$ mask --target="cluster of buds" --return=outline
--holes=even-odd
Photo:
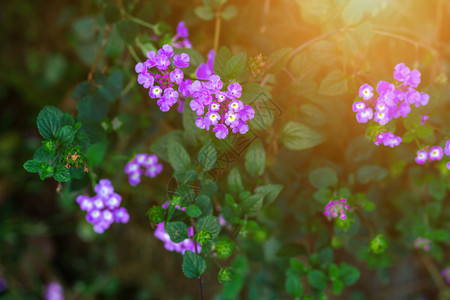
[[[265,73],[271,66],[270,62],[268,57],[261,55],[263,54],[259,54],[254,57],[249,58],[249,68],[251,72],[253,77],[257,77],[257,76],[265,74]]]
[[[427,252],[430,251],[431,242],[429,239],[421,237],[417,237],[414,242],[414,248],[419,249],[421,249]]]
[[[324,211],[324,215],[327,216],[328,220],[334,219],[338,218],[344,220],[347,218],[346,211],[348,211],[350,208],[348,204],[346,199],[343,198],[339,200],[331,200],[326,206]]]

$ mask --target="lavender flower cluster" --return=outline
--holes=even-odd
[[[250,105],[245,105],[239,99],[242,94],[242,86],[238,83],[233,83],[228,86],[226,91],[222,90],[224,88],[224,84],[218,75],[211,75],[208,82],[195,81],[190,87],[190,92],[193,99],[190,103],[190,108],[199,116],[195,123],[198,128],[209,130],[212,125],[217,138],[223,139],[228,135],[229,131],[228,127],[235,133],[245,134],[249,129],[247,121],[254,118],[255,113],[253,109]]]
[[[63,300],[65,299],[64,295],[64,291],[63,288],[60,283],[59,283],[55,281],[50,283],[45,287],[44,294],[44,299],[47,300]]]
[[[149,51],[146,55],[148,59],[144,62],[136,63],[135,70],[138,74],[138,83],[149,90],[149,95],[151,99],[156,99],[161,111],[166,112],[178,101],[179,96],[188,97],[189,95],[187,87],[191,84],[191,80],[184,80],[184,74],[181,69],[189,66],[190,58],[187,53],[175,54],[172,46],[167,44],[157,51]]]
[[[421,237],[417,237],[414,242],[414,248],[419,249],[421,249],[427,252],[430,251],[431,242],[429,239]]]
[[[338,218],[338,217],[343,220],[347,219],[346,212],[346,211],[350,209],[346,199],[343,198],[339,200],[331,200],[326,206],[324,211],[324,215],[327,216],[328,220],[330,220],[333,218]]]
[[[448,284],[450,284],[450,267],[447,267],[441,271],[441,275],[443,276],[447,283]]]
[[[188,38],[189,34],[188,35],[188,30],[186,26],[184,21],[180,21],[177,26],[176,34],[172,39],[172,46],[178,48],[192,48],[192,45]]]
[[[109,179],[101,179],[99,183],[95,187],[95,192],[97,193],[93,198],[82,195],[78,196],[76,200],[82,210],[87,212],[86,219],[88,222],[92,224],[95,232],[100,234],[107,230],[113,222],[120,223],[127,223],[129,220],[129,215],[126,209],[120,206],[121,200],[121,195],[114,193],[114,189]]]
[[[401,137],[397,136],[390,132],[385,132],[377,135],[377,138],[375,142],[374,142],[377,146],[381,144],[392,147],[392,148],[399,145],[401,143],[402,139]]]
[[[178,243],[172,242],[169,235],[166,231],[164,227],[165,222],[163,222],[158,224],[156,229],[154,233],[154,236],[164,242],[164,247],[169,251],[173,251],[178,252],[182,254],[187,250],[194,252],[196,251],[195,247],[197,246],[197,250],[201,252],[201,246],[197,243],[192,240],[194,233],[194,228],[189,226],[188,230],[188,234],[189,238],[185,239],[185,240]],[[180,206],[175,206],[175,208],[184,211],[187,209],[185,207],[181,208]],[[162,207],[167,210],[169,202],[166,202]]]
[[[450,156],[450,140],[447,140],[444,149],[441,148],[443,147],[438,146],[434,146],[430,149],[428,146],[426,149],[420,150],[417,153],[415,160],[418,164],[422,164],[423,166],[427,160],[432,161],[438,161],[442,159],[445,152],[446,156]],[[450,169],[450,162],[447,163],[447,168]]]
[[[158,157],[155,155],[141,154],[136,154],[132,161],[128,162],[125,168],[124,172],[129,175],[129,181],[130,185],[135,186],[140,183],[142,174],[144,174],[149,177],[153,178],[162,172],[163,167],[162,164],[158,163]]]
[[[406,117],[411,111],[410,105],[414,105],[418,107],[427,105],[429,100],[429,95],[425,93],[421,93],[416,90],[421,80],[421,73],[417,70],[410,70],[403,62],[395,66],[394,74],[395,84],[381,80],[376,87],[376,96],[373,87],[366,83],[361,86],[359,90],[359,96],[362,97],[362,101],[354,102],[352,108],[356,114],[356,118],[359,123],[366,123],[372,119],[381,125],[385,125],[393,119],[401,117]],[[401,144],[401,138],[388,134],[389,132],[384,135],[384,139],[374,141],[377,145],[382,144],[393,147]]]

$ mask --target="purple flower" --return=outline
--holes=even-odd
[[[182,254],[187,250],[195,252],[195,248],[196,246],[198,251],[201,251],[201,246],[197,243],[188,238],[181,242],[177,243],[172,242],[169,235],[164,228],[164,222],[158,224],[156,229],[154,233],[155,237],[159,239],[164,242],[164,247],[169,251],[173,251],[178,252]],[[194,232],[193,227],[188,227],[188,237],[192,237]]]
[[[424,125],[425,121],[430,118],[428,117],[430,116],[425,115],[421,115],[421,125]],[[449,155],[448,153],[447,155]]]
[[[450,162],[447,162],[446,166],[448,167],[446,168],[450,170]]]
[[[208,124],[210,125],[214,125],[218,124],[218,122],[221,118],[219,114],[215,112],[209,112],[206,115],[207,120],[208,118]]]
[[[428,156],[430,161],[438,161],[442,159],[443,155],[443,149],[439,146],[433,146],[430,151]]]
[[[444,148],[444,151],[447,156],[450,156],[450,139],[446,141],[446,144]]]
[[[177,34],[179,37],[186,38],[188,37],[188,30],[186,26],[184,21],[180,21],[177,26]]]
[[[370,107],[363,110],[364,111],[359,112],[356,114],[356,118],[359,124],[360,123],[367,123],[368,121],[369,120],[373,118],[373,111]]]
[[[142,62],[140,62],[136,64],[135,68],[135,72],[137,73],[141,73],[146,71],[146,68]]]
[[[163,166],[160,164],[154,164],[156,165],[149,166],[146,171],[145,174],[145,175],[150,177],[153,178],[155,177],[162,172]]]
[[[219,91],[221,90],[223,86],[223,82],[221,81],[220,76],[216,75],[211,75],[208,82],[206,82],[206,88],[213,91]]]
[[[209,107],[209,110],[213,112],[216,112],[220,110],[220,105],[218,103],[214,102],[212,102]]]
[[[231,101],[228,107],[231,111],[236,112],[238,112],[243,109],[244,105],[242,101],[238,100],[235,100]]]
[[[209,80],[210,76],[214,75],[213,66],[215,57],[215,53],[214,50],[210,50],[208,54],[208,59],[207,63],[203,63],[199,65],[197,69],[195,74],[198,79],[205,80]]]
[[[192,111],[196,112],[197,116],[198,114],[199,116],[204,114],[204,105],[200,102],[196,100],[192,100],[190,103],[190,107],[192,110]]]
[[[394,68],[394,74],[393,72],[394,79],[395,79],[401,82],[404,82],[407,78],[410,73],[410,69],[403,63],[399,63],[401,64],[397,64]]]
[[[129,174],[129,175],[134,173],[139,172],[140,167],[139,163],[134,161],[130,161],[125,167],[124,173]]]
[[[135,186],[139,184],[141,181],[141,175],[140,171],[138,172],[137,172],[129,174],[129,183],[131,186]]]
[[[155,58],[155,62],[156,66],[159,71],[163,71],[167,69],[169,67],[170,63],[170,61],[168,57],[163,53],[159,52],[156,56]],[[160,51],[162,50],[161,48]]]
[[[357,101],[359,102],[354,102],[352,106],[353,113],[354,112],[359,112],[363,111],[366,107],[365,103],[361,101]]]
[[[423,164],[427,161],[428,157],[428,152],[427,152],[423,150],[419,150],[417,153],[417,155],[415,159],[416,163],[424,165]]]
[[[176,69],[170,73],[170,81],[177,84],[181,84],[183,80],[184,76],[184,74],[180,69]]]
[[[378,110],[375,114],[374,121],[378,122],[380,125],[384,125],[388,123],[390,120],[391,119],[388,114],[383,112],[378,112]]]
[[[448,285],[449,283],[450,285],[450,267],[447,267],[441,271],[441,274],[445,279]]]
[[[229,97],[234,99],[235,98],[240,98],[242,94],[242,88],[240,84],[238,83],[233,83],[228,86],[228,93]]]
[[[122,207],[122,208],[115,209],[113,214],[114,216],[114,221],[117,223],[128,223],[130,217],[126,209]]]
[[[249,126],[244,122],[240,120],[239,119],[237,126],[233,127],[232,128],[232,132],[235,133],[239,132],[240,134],[244,134],[248,132],[249,128]]]
[[[185,68],[189,66],[190,58],[188,54],[184,53],[180,54],[176,54],[174,57],[173,61],[174,65],[178,68]]]
[[[95,188],[95,192],[101,197],[105,199],[109,197],[114,191],[114,189],[109,179],[101,179]]]
[[[218,139],[224,139],[228,134],[228,130],[226,126],[221,124],[218,124],[214,127],[213,132],[217,133],[215,134]]]
[[[385,134],[383,138],[383,143],[385,146],[389,146],[393,148],[393,147],[397,146],[402,142],[402,138],[394,135],[393,133],[389,132]]]
[[[138,82],[141,86],[142,84],[144,88],[150,88],[154,83],[154,77],[149,73],[142,73],[138,75]]]
[[[346,202],[347,200],[343,198],[339,200],[331,200],[326,206],[324,211],[324,215],[326,215],[329,221],[333,218],[338,218],[338,217],[344,221],[347,217],[345,213],[346,210],[349,210],[349,206]]]
[[[174,54],[173,48],[170,45],[167,44],[163,45],[161,49],[158,50],[158,53],[157,58],[160,53],[168,58],[172,57]],[[158,68],[158,63],[156,63],[156,64]],[[157,60],[158,59],[154,60],[157,61]],[[170,65],[170,62],[169,63]]]
[[[91,198],[86,196],[80,196],[76,198],[79,205],[80,205],[80,209],[87,212],[91,211],[94,207],[94,206],[93,202]],[[79,201],[79,197],[82,197],[82,201],[80,202],[78,202]]]
[[[53,281],[46,286],[44,292],[44,299],[47,300],[64,300],[64,292],[63,288],[59,282]]]
[[[241,120],[245,122],[249,120],[254,118],[255,113],[253,109],[250,105],[244,105],[243,109],[239,112],[239,116]]]
[[[421,237],[417,237],[415,241],[414,242],[414,248],[419,249],[421,249],[427,252],[431,250],[430,249],[431,242],[429,239]]]
[[[361,86],[359,90],[359,96],[363,98],[366,101],[370,99],[374,96],[373,89],[373,87],[366,83]]]
[[[197,117],[197,121],[196,119],[195,124],[199,129],[205,129],[206,125],[203,117]]]
[[[156,86],[154,86],[150,89],[149,94],[152,99],[159,98],[161,97],[162,89],[158,86],[154,85]]]
[[[122,198],[119,194],[115,193],[113,193],[105,202],[106,207],[110,209],[110,210],[114,210],[114,209],[119,207],[121,202]]]
[[[231,111],[230,111],[225,114],[225,124],[230,126],[232,128],[238,125],[239,123],[239,116],[235,113]]]
[[[405,79],[404,84],[414,88],[418,87],[421,81],[421,73],[417,70],[412,70],[408,75],[406,78],[406,81]]]

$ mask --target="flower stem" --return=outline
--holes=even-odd
[[[100,48],[98,52],[95,60],[89,72],[87,80],[89,82],[92,80],[93,74],[99,62],[106,44],[107,40],[108,40],[111,29],[111,25],[107,25],[105,31],[105,33],[102,40]]]
[[[159,29],[157,23],[156,25],[154,24],[149,23],[143,20],[132,16],[126,13],[126,17],[131,21],[135,23],[148,28],[154,31],[154,33],[158,35],[160,34]]]
[[[214,51],[217,55],[217,52],[219,44],[219,40],[221,25],[221,20],[220,13],[218,12],[216,12],[215,26],[214,39],[214,44],[213,49],[214,47]]]
[[[136,63],[140,62],[140,60],[137,54],[134,49],[131,45],[128,45],[127,47],[131,55],[134,59],[136,62]]]

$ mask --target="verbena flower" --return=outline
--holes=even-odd
[[[431,242],[429,239],[421,237],[417,237],[414,242],[414,248],[419,249],[421,249],[428,252],[430,249]]]
[[[438,161],[442,159],[444,153],[442,147],[438,146],[433,146],[429,152],[428,156],[430,161]]]
[[[339,200],[331,200],[326,206],[324,211],[324,215],[326,215],[329,221],[330,220],[334,218],[339,218],[343,220],[345,220],[347,217],[345,212],[350,208],[348,204],[346,199],[343,198]]]
[[[402,138],[398,136],[395,136],[393,133],[389,132],[384,132],[386,133],[381,133],[377,135],[377,140],[374,142],[377,146],[381,144],[392,147],[392,148],[399,145],[402,141]]]
[[[59,283],[55,281],[50,283],[45,287],[44,292],[44,299],[47,300],[64,300],[64,292],[63,288],[60,283]]]
[[[424,165],[428,158],[428,152],[424,150],[419,150],[418,152],[417,150],[417,155],[415,159],[416,163]]]
[[[214,73],[213,66],[214,64],[215,54],[214,49],[210,50],[207,56],[207,63],[201,63],[198,67],[195,74],[198,79],[203,80],[209,80],[210,76],[215,74]]]
[[[446,144],[444,148],[444,153],[448,156],[450,156],[450,139],[446,141]]]
[[[448,284],[450,284],[450,267],[447,267],[441,271],[441,275],[443,276],[447,283]]]
[[[192,45],[188,38],[189,35],[188,30],[186,26],[184,21],[180,21],[177,26],[177,31],[175,35],[172,39],[172,45],[177,48],[190,48],[193,46]]]
[[[103,179],[95,186],[96,195],[92,197],[81,195],[76,198],[76,202],[80,205],[80,209],[87,212],[86,220],[93,225],[94,231],[100,234],[109,228],[112,223],[127,223],[129,220],[129,215],[126,209],[120,206],[122,198],[118,193],[114,193],[114,189],[111,183],[108,179]]]
[[[140,183],[142,174],[149,177],[153,178],[162,172],[163,167],[162,164],[158,163],[158,158],[156,155],[152,155],[140,153],[135,156],[131,161],[126,164],[124,172],[129,175],[129,181],[130,185],[135,186]]]
[[[147,52],[147,60],[144,62],[140,62],[135,66],[135,70],[138,74],[138,83],[148,90],[149,88],[149,97],[157,100],[157,104],[163,112],[167,112],[178,100],[180,94],[185,97],[190,96],[178,90],[183,85],[190,84],[190,81],[184,80],[184,74],[181,69],[188,67],[189,65],[190,58],[188,54],[184,53],[174,55],[173,48],[167,44],[157,51],[151,51]]]
[[[211,75],[208,82],[204,82],[196,81],[191,85],[190,90],[193,99],[190,103],[190,108],[199,116],[195,123],[198,128],[209,130],[212,126],[217,138],[224,139],[229,133],[230,129],[235,133],[245,134],[249,129],[247,121],[254,118],[255,113],[253,109],[250,105],[245,105],[239,99],[242,94],[242,86],[238,83],[232,83],[223,91],[224,85],[218,75]]]

